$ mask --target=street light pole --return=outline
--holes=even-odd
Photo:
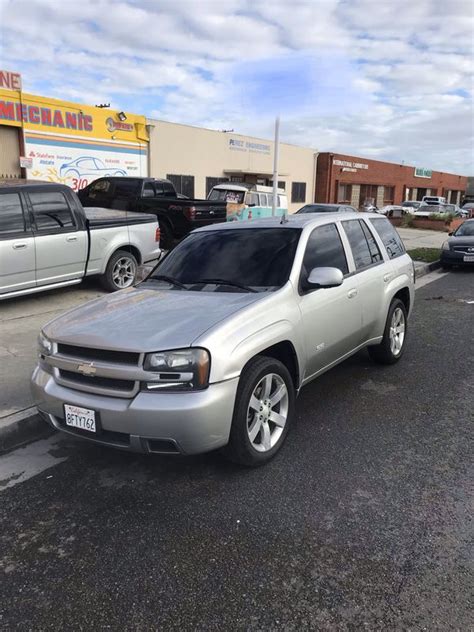
[[[280,119],[277,115],[275,122],[275,129],[274,152],[273,181],[273,191],[272,214],[273,218],[276,214],[276,210],[278,198],[278,173],[279,151],[279,135]]]

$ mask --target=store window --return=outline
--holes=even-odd
[[[338,203],[346,204],[350,204],[352,199],[352,185],[344,183],[339,183],[338,187],[337,202]]]
[[[359,207],[363,207],[366,204],[375,204],[377,199],[377,195],[378,185],[360,185]]]
[[[189,198],[194,198],[194,176],[188,175],[181,175],[169,174],[165,177],[172,182],[175,188],[176,192],[186,196]]]
[[[384,205],[393,205],[394,203],[395,187],[393,186],[384,186]]]
[[[304,203],[306,200],[306,182],[293,182],[292,186],[291,203]]]

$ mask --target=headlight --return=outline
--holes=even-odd
[[[53,347],[52,342],[45,336],[43,332],[40,332],[39,336],[38,337],[38,342],[39,354],[42,355],[49,355],[52,353]]]
[[[444,241],[444,242],[442,246],[442,250],[449,250],[450,248],[448,240]]]
[[[150,372],[150,377],[145,384],[146,390],[174,391],[179,390],[199,390],[207,388],[209,379],[210,361],[210,355],[205,349],[197,349],[176,350],[152,353],[145,355],[144,370]]]

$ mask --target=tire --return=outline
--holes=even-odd
[[[228,459],[239,464],[251,467],[263,465],[273,458],[283,444],[293,421],[295,406],[295,388],[288,370],[283,363],[275,359],[263,356],[258,356],[247,364],[241,375],[237,391],[229,442],[223,451]],[[279,394],[280,398],[271,406],[268,401]]]
[[[133,286],[137,280],[138,264],[134,255],[129,252],[122,250],[117,250],[110,258],[107,264],[106,271],[101,277],[101,282],[104,288],[112,292],[127,288]]]
[[[378,345],[368,347],[369,354],[373,360],[379,363],[389,365],[398,362],[402,356],[404,352],[408,329],[407,324],[407,311],[404,303],[399,299],[394,299],[391,303],[389,309],[382,342]],[[398,334],[392,331],[394,326],[398,327],[403,326],[403,331],[400,330]],[[399,326],[395,324],[398,320]],[[400,338],[401,333],[403,334]]]
[[[162,249],[167,251],[172,249],[174,245],[174,238],[172,232],[171,227],[166,221],[162,221],[159,223],[160,229],[160,246]]]

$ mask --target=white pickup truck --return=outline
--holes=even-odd
[[[113,291],[129,287],[135,283],[139,265],[159,258],[161,253],[159,245],[160,233],[156,216],[97,208],[84,209],[75,193],[68,187],[61,184],[19,180],[15,181],[0,181],[0,300],[62,286],[79,283],[87,276],[97,275],[106,289]]]

